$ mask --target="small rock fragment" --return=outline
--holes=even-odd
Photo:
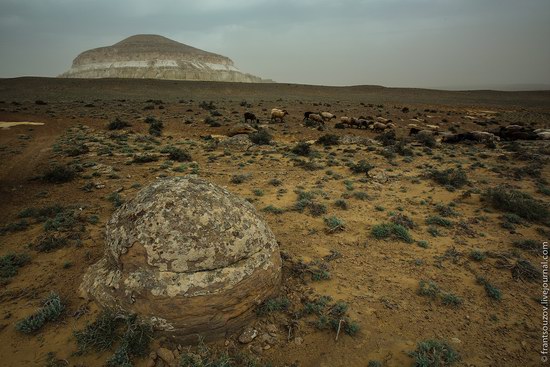
[[[257,330],[254,329],[250,327],[249,327],[244,330],[244,331],[239,337],[238,339],[240,343],[245,344],[247,344],[251,342],[255,339],[258,334]]]
[[[164,361],[169,364],[172,364],[175,360],[175,358],[173,353],[171,350],[164,348],[159,348],[157,351],[157,355]]]

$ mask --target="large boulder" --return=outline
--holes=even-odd
[[[259,217],[251,204],[222,188],[194,176],[162,178],[143,189],[114,213],[106,228],[106,245],[104,257],[87,270],[80,288],[83,296],[93,298],[103,307],[136,314],[153,325],[156,329],[177,337],[182,342],[197,342],[199,335],[207,340],[218,339],[243,327],[253,318],[255,306],[276,293],[281,278],[281,261],[277,242],[267,224]]]

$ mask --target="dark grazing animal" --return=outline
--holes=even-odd
[[[507,126],[502,126],[497,130],[492,132],[503,140],[509,141],[522,140],[536,140],[539,138],[532,128],[522,126],[518,125],[511,125]]]
[[[421,131],[423,130],[418,128],[413,127],[411,128],[410,128],[409,132],[409,136],[417,135],[417,134]]]
[[[478,138],[473,133],[469,132],[464,132],[466,133],[461,133],[443,136],[442,141],[442,142],[449,143],[453,144],[458,143],[465,141],[478,141]]]
[[[250,112],[245,112],[244,115],[245,123],[249,121],[257,123],[259,123],[259,119],[256,116],[256,115]]]
[[[317,112],[313,112],[309,111],[308,112],[304,112],[304,120],[308,119],[311,114],[317,114]]]

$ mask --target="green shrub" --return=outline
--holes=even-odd
[[[7,224],[7,225],[0,227],[0,235],[7,234],[5,233],[13,232],[22,231],[28,228],[29,225],[28,222],[24,219],[19,220],[19,221]]]
[[[437,237],[441,235],[441,234],[437,228],[433,226],[429,226],[427,230],[429,234],[431,234],[433,237]]]
[[[521,224],[523,221],[520,216],[516,215],[518,214],[509,213],[505,213],[504,215],[503,213],[503,219],[508,222],[515,224]]]
[[[139,164],[153,162],[158,161],[158,156],[150,154],[135,154],[133,158],[132,163],[137,163]]]
[[[371,230],[371,235],[377,239],[385,239],[391,236],[393,227],[392,224],[379,224],[374,226]]]
[[[43,180],[52,183],[65,183],[73,180],[76,176],[76,172],[74,168],[64,165],[54,164],[47,169],[44,173],[42,177]]]
[[[382,223],[374,226],[371,230],[371,234],[374,238],[379,239],[386,239],[391,237],[412,244],[413,240],[407,228],[406,228],[401,225],[393,223]]]
[[[434,299],[439,295],[440,291],[439,287],[438,286],[435,282],[431,281],[420,280],[419,285],[418,294],[422,296],[428,297]]]
[[[291,150],[291,152],[297,155],[304,156],[309,156],[311,153],[311,148],[310,144],[303,142],[299,142],[298,144],[294,146]]]
[[[216,110],[217,108],[214,103],[213,101],[208,102],[204,101],[202,101],[199,103],[199,107],[203,109],[208,111],[212,110]]]
[[[427,241],[423,240],[419,240],[418,242],[417,240],[417,245],[420,247],[425,249],[429,247],[429,243]]]
[[[476,261],[482,261],[487,257],[486,253],[480,250],[472,250],[470,253],[469,257],[473,260]]]
[[[426,340],[418,343],[415,351],[408,353],[415,360],[414,367],[444,367],[451,366],[460,360],[460,356],[447,342],[438,340]]]
[[[537,190],[538,192],[543,194],[547,196],[550,196],[550,187],[545,185],[541,183],[537,184]]]
[[[73,145],[64,149],[64,153],[69,157],[74,157],[80,155],[85,154],[89,152],[89,148],[84,144],[75,142]]]
[[[413,220],[406,215],[401,213],[396,213],[390,217],[390,221],[395,224],[400,225],[406,228],[413,229],[416,225]]]
[[[311,275],[311,279],[314,281],[318,281],[327,280],[331,278],[330,273],[327,269],[323,267],[318,267],[320,268],[311,268],[310,271]]]
[[[326,134],[318,138],[316,142],[316,143],[322,145],[326,146],[330,146],[339,145],[339,138],[337,135],[331,134]]]
[[[369,163],[366,162],[366,160],[361,160],[356,164],[352,164],[350,165],[350,169],[355,173],[363,173],[368,175],[369,171],[375,167]]]
[[[346,200],[342,199],[337,199],[334,203],[335,206],[341,209],[346,210],[349,208],[348,202]]]
[[[49,321],[54,321],[59,318],[65,308],[59,296],[55,292],[51,292],[49,296],[42,302],[42,306],[35,313],[20,321],[16,325],[17,330],[23,333],[30,334],[40,329],[43,325]]]
[[[324,204],[312,202],[308,205],[309,210],[311,215],[315,217],[322,216],[320,215],[326,214],[327,210],[326,205]]]
[[[263,211],[278,215],[284,213],[285,210],[274,206],[273,205],[269,205],[262,209]]]
[[[231,183],[235,184],[239,184],[243,183],[248,180],[251,176],[250,174],[236,174],[238,175],[233,175],[230,180]]]
[[[483,285],[487,295],[491,298],[495,300],[500,301],[502,297],[501,292],[498,288],[494,286],[488,281],[483,277],[478,276],[476,280],[478,284]]]
[[[252,133],[248,135],[250,140],[255,144],[260,145],[269,145],[271,142],[273,138],[271,134],[265,129],[260,129],[256,132]]]
[[[351,320],[346,316],[342,317],[335,317],[328,315],[321,315],[318,320],[316,324],[316,328],[323,330],[327,329],[331,329],[336,333],[340,328],[340,332],[344,331],[343,332],[351,336],[355,335],[359,330],[359,325],[355,321]]]
[[[264,191],[262,189],[256,188],[252,190],[254,195],[257,196],[264,196]]]
[[[422,133],[416,135],[416,140],[425,146],[431,148],[433,148],[437,146],[437,142],[433,134],[422,134]]]
[[[398,153],[400,155],[405,157],[404,161],[409,163],[412,162],[412,157],[414,154],[412,150],[408,147],[406,141],[404,140],[401,140],[397,141],[393,148],[397,154]]]
[[[149,344],[152,339],[153,333],[152,327],[148,324],[137,322],[137,316],[134,315],[126,317],[126,330],[123,335],[120,343],[112,357],[107,362],[107,367],[128,367],[134,365],[130,362],[134,356],[139,357],[143,357],[148,354]]]
[[[128,122],[124,121],[117,117],[118,118],[116,118],[108,124],[108,129],[111,130],[118,130],[122,129],[126,127],[130,127],[131,126]]]
[[[41,222],[45,221],[47,217],[50,217],[64,210],[64,208],[57,204],[53,204],[55,205],[39,208],[32,207],[23,209],[18,215],[19,218],[34,218]]]
[[[360,191],[356,191],[352,193],[353,197],[359,200],[368,200],[369,198],[368,194],[366,192]]]
[[[396,135],[394,130],[389,130],[376,136],[374,139],[380,142],[384,147],[392,146],[396,144]]]
[[[92,324],[89,324],[82,330],[74,332],[78,347],[78,354],[83,354],[92,351],[102,352],[112,348],[115,343],[119,343],[114,353],[107,362],[107,367],[128,367],[133,365],[131,361],[133,357],[142,357],[147,355],[149,351],[149,345],[153,337],[153,330],[151,325],[139,321],[136,315],[116,315],[111,311],[105,309]]]
[[[75,211],[69,208],[64,208],[63,210],[55,214],[54,218],[49,218],[45,220],[44,225],[44,229],[47,231],[60,231],[64,232],[72,230],[78,222]]]
[[[330,310],[330,314],[334,316],[340,316],[344,315],[347,312],[348,308],[348,304],[342,301],[339,301],[335,304],[334,304]]]
[[[446,217],[457,216],[458,214],[450,205],[438,204],[436,206],[436,210],[438,211],[441,216]]]
[[[335,216],[331,216],[329,217],[325,217],[324,220],[327,227],[327,232],[332,233],[338,231],[343,231],[345,228],[345,222],[341,219]]]
[[[256,310],[256,315],[263,316],[272,312],[284,311],[288,309],[290,305],[290,301],[285,297],[276,297],[278,298],[273,298],[265,300]]]
[[[163,122],[157,120],[153,118],[150,120],[149,118],[144,121],[149,124],[149,128],[148,131],[150,135],[155,136],[161,136],[163,128],[164,128]]]
[[[108,201],[112,202],[114,207],[117,208],[121,206],[124,202],[124,201],[121,195],[117,192],[111,192],[106,198]]]
[[[190,154],[182,149],[175,147],[169,146],[160,151],[162,152],[160,153],[168,153],[169,155],[169,159],[173,161],[182,162],[191,162],[192,158]]]
[[[326,308],[327,306],[330,302],[332,300],[330,296],[322,296],[311,302],[307,302],[305,303],[303,312],[306,314],[314,314],[321,315]]]
[[[430,173],[433,180],[443,185],[448,186],[455,188],[460,188],[468,183],[468,179],[466,173],[463,169],[459,168],[455,169],[453,168],[442,170],[443,171],[433,170]]]
[[[217,120],[212,117],[209,116],[205,118],[204,122],[210,126],[211,127],[219,127],[222,125]]]
[[[460,306],[463,302],[463,301],[460,297],[455,295],[451,293],[445,293],[441,295],[442,303],[445,305],[456,307]]]
[[[541,243],[538,241],[533,240],[529,239],[514,241],[513,246],[521,249],[535,253],[541,252],[542,248]]]
[[[494,208],[511,213],[515,214],[527,220],[538,221],[545,221],[550,215],[548,208],[541,202],[535,199],[529,194],[513,189],[504,185],[501,185],[494,188],[490,188],[484,193],[483,198],[489,202]]]
[[[268,181],[269,184],[273,186],[279,186],[283,183],[282,182],[280,179],[274,178]]]
[[[532,282],[539,280],[542,276],[542,272],[530,262],[524,259],[518,259],[512,268],[512,275],[514,279],[522,280],[526,280]]]
[[[78,347],[78,353],[80,354],[91,351],[96,351],[100,352],[110,349],[117,339],[117,331],[119,320],[113,312],[107,310],[102,312],[94,322],[88,325],[82,330],[74,332]]]
[[[35,249],[40,252],[50,252],[59,248],[66,246],[68,242],[67,238],[54,235],[44,235],[38,242],[35,246]]]
[[[452,222],[446,219],[439,216],[431,216],[426,219],[426,224],[431,225],[437,225],[445,227],[450,227],[454,224]]]
[[[30,259],[29,255],[25,254],[9,254],[4,256],[0,257],[0,284],[4,283],[12,277],[17,275],[19,269],[29,263]]]

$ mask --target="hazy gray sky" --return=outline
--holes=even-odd
[[[131,35],[143,33],[159,34],[186,44],[230,57],[242,71],[281,82],[334,85],[375,84],[389,86],[422,87],[481,87],[508,84],[550,84],[550,0],[230,0],[0,0],[0,77],[12,77],[25,75],[56,76],[69,68],[73,59],[84,50],[113,44]]]

